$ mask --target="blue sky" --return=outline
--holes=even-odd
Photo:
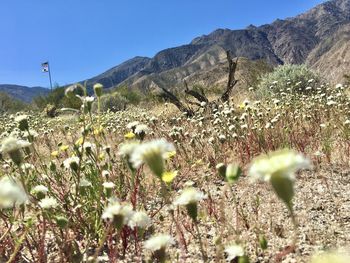
[[[278,18],[291,17],[303,12],[324,1],[318,0],[169,0],[0,0],[0,84],[17,84],[31,86],[49,86],[48,75],[41,72],[41,62],[49,60],[51,66],[53,81],[61,85],[79,81],[96,75],[134,56],[151,56],[163,49],[188,43],[195,37],[209,33],[218,28],[224,28],[237,29],[244,28],[250,24],[259,25],[269,23]]]

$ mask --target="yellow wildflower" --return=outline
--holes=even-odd
[[[59,154],[59,152],[57,151],[53,151],[51,154],[52,157],[57,157]]]
[[[82,145],[84,139],[82,138],[84,137],[80,137],[75,143],[77,145]]]
[[[134,139],[135,138],[135,134],[132,132],[128,132],[128,133],[124,135],[125,139]]]
[[[162,181],[164,181],[166,183],[170,183],[174,180],[178,173],[178,171],[167,171],[169,172],[164,172],[162,176]]]
[[[60,148],[61,151],[65,151],[70,147],[67,145],[62,145]]]
[[[102,133],[103,131],[103,127],[101,126],[98,128],[94,129],[94,135],[98,135]]]
[[[166,159],[171,159],[176,155],[176,151],[169,151],[171,152],[167,152],[166,155]]]

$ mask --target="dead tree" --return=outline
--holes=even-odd
[[[233,60],[229,51],[226,52],[229,66],[229,72],[228,81],[225,92],[222,94],[221,99],[220,97],[221,102],[226,102],[229,100],[230,96],[231,93],[235,85],[237,84],[238,80],[235,79],[235,74],[237,67],[238,62],[238,58],[237,56],[236,61]]]
[[[208,103],[209,101],[205,95],[203,91],[202,93],[204,94],[201,94],[198,92],[194,90],[190,90],[188,87],[188,85],[185,79],[184,81],[185,89],[185,93],[193,97],[199,101],[200,103],[203,102]]]
[[[234,87],[238,81],[235,77],[238,61],[238,57],[234,61],[231,56],[230,51],[227,51],[228,69],[228,80],[226,88],[222,95],[216,100],[210,102],[205,95],[203,90],[201,93],[195,90],[189,88],[185,79],[184,83],[185,89],[185,93],[196,99],[197,102],[186,100],[187,104],[201,106],[205,103],[205,106],[210,108],[217,107],[219,103],[223,103],[228,102],[231,94]],[[186,105],[182,102],[171,92],[160,85],[155,85],[163,91],[160,96],[167,101],[175,105],[181,112],[185,112],[189,116],[193,116],[195,112],[190,106]]]
[[[189,107],[185,106],[175,95],[163,87],[158,85],[157,85],[163,92],[160,96],[165,100],[170,102],[176,106],[181,112],[185,112],[187,115],[188,116],[192,116],[194,115],[194,111]]]

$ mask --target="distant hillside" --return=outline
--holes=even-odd
[[[350,0],[331,0],[317,6],[305,13],[295,17],[282,20],[278,19],[273,23],[257,27],[252,25],[242,30],[219,29],[208,35],[204,35],[196,38],[189,44],[161,51],[152,58],[142,57],[136,57],[121,64],[87,81],[89,87],[99,81],[107,88],[115,87],[126,83],[131,87],[137,87],[145,89],[150,88],[152,83],[173,87],[181,86],[183,79],[198,81],[205,75],[209,78],[208,83],[214,82],[221,78],[215,74],[225,61],[225,50],[231,50],[233,57],[244,57],[250,60],[263,60],[272,65],[288,63],[297,64],[306,63],[331,81],[342,81],[343,73],[349,73],[350,45]]]
[[[51,90],[45,88],[39,87],[29,87],[17,85],[4,84],[0,84],[0,92],[3,92],[14,98],[19,100],[23,102],[30,103],[33,99],[34,98],[40,95],[47,95],[50,91]]]

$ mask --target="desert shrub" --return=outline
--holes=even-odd
[[[304,65],[291,65],[287,64],[287,65],[278,66],[273,72],[266,74],[262,77],[258,86],[258,95],[263,97],[269,95],[277,93],[289,91],[289,92],[306,93],[311,93],[316,90],[316,86],[320,83],[320,77],[315,73],[309,69]]]
[[[128,100],[117,92],[116,92],[112,94],[108,94],[101,97],[101,109],[102,111],[106,111],[111,110],[109,111],[115,112],[126,109],[126,105],[128,104]],[[94,102],[94,110],[96,110],[97,106],[96,102],[95,104]]]
[[[68,108],[79,109],[81,106],[81,101],[79,98],[75,97],[69,97],[69,98],[65,96],[65,87],[56,87],[53,91],[46,96],[40,96],[34,99],[34,102],[39,109],[45,109],[47,105],[52,105],[56,107],[57,108],[63,108],[61,107]],[[79,95],[84,95],[81,93],[83,92],[78,90],[77,93]]]
[[[142,98],[142,97],[141,93],[136,90],[132,90],[125,86],[121,86],[123,87],[119,87],[116,92],[118,94],[122,97],[124,97],[128,103],[135,105],[139,104]]]
[[[121,111],[126,109],[127,105],[139,105],[141,101],[149,100],[151,98],[147,98],[140,93],[140,92],[136,90],[132,90],[125,86],[122,86],[113,91],[104,91],[104,95],[101,98],[101,111],[107,111],[109,110],[113,112]],[[97,101],[93,106],[93,110],[97,110]]]

